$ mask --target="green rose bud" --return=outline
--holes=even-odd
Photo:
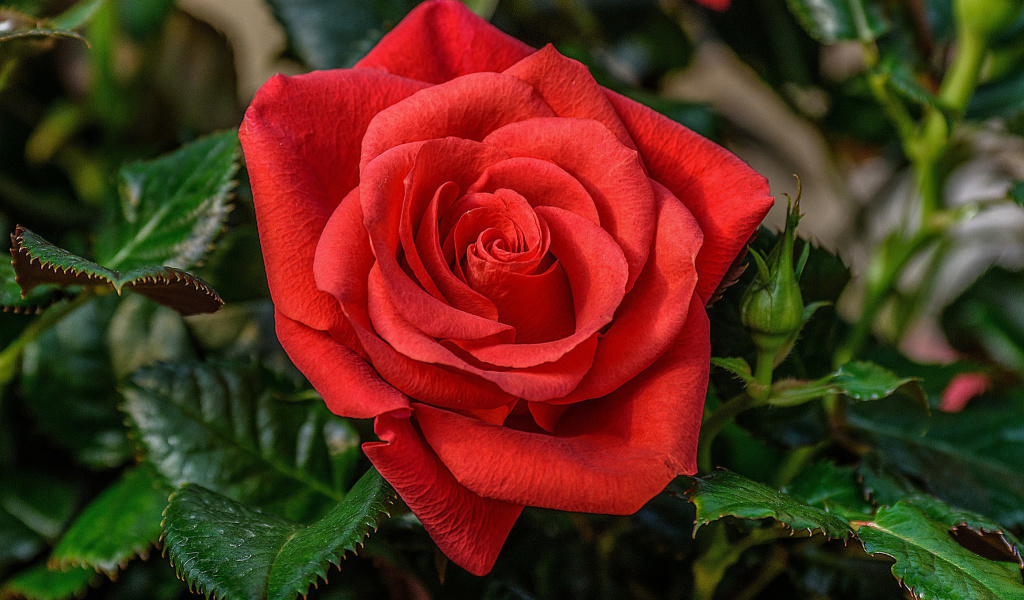
[[[741,302],[741,321],[750,332],[754,342],[760,352],[775,354],[791,345],[804,324],[804,304],[798,283],[798,274],[806,257],[802,257],[800,267],[794,268],[793,262],[795,229],[800,219],[798,200],[791,204],[788,210],[785,229],[776,245],[765,260],[757,252],[751,251],[759,272],[750,287],[746,291]]]

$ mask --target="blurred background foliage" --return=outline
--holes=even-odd
[[[951,0],[868,1],[865,27],[876,40],[876,64],[866,65],[862,37],[845,1],[735,0],[727,12],[712,12],[686,0],[466,0],[470,7],[507,32],[537,47],[548,43],[589,66],[601,84],[632,97],[732,149],[770,179],[775,195],[796,191],[795,172],[803,182],[801,235],[812,248],[800,284],[804,303],[827,302],[810,320],[776,377],[809,380],[827,376],[864,307],[866,273],[891,232],[914,218],[914,170],[897,130],[871,86],[877,74],[914,120],[930,112],[957,33]],[[155,548],[162,495],[176,483],[171,457],[160,464],[155,438],[186,417],[147,412],[165,372],[155,362],[224,364],[221,381],[240,381],[257,397],[284,398],[317,424],[325,490],[348,490],[367,466],[357,442],[374,438],[368,424],[331,418],[277,345],[245,168],[237,175],[222,232],[194,272],[212,285],[227,304],[216,314],[185,317],[139,296],[104,296],[80,306],[24,347],[13,364],[0,363],[0,596],[44,600],[67,598],[185,598],[193,595]],[[755,408],[724,428],[715,442],[716,462],[748,478],[797,490],[826,471],[871,511],[895,485],[903,498],[919,494],[975,511],[1019,533],[1024,520],[1022,418],[1024,355],[1024,212],[1024,42],[1023,17],[994,40],[989,64],[940,162],[944,206],[966,214],[926,251],[912,257],[868,325],[870,334],[856,355],[920,381],[930,409],[938,408],[949,383],[962,373],[982,373],[986,389],[959,414],[934,413],[898,401],[852,405],[840,424],[822,402]],[[236,128],[255,91],[271,74],[350,66],[414,5],[410,0],[16,0],[0,6],[0,232],[21,225],[84,257],[118,208],[118,172],[126,162],[157,157],[216,131]],[[350,556],[310,598],[479,598],[494,599],[687,598],[695,585],[692,564],[712,542],[692,535],[695,507],[681,497],[690,484],[685,478],[632,517],[593,516],[527,509],[490,576],[479,579],[448,565],[413,518],[398,506],[357,556]],[[885,559],[867,555],[859,544],[799,536],[778,544],[759,544],[723,563],[719,598],[905,598]],[[749,269],[712,309],[714,356],[754,359],[756,352],[741,324],[739,303],[756,270]],[[85,561],[75,549],[87,531],[107,531],[120,542],[107,549],[100,572],[70,566]],[[134,525],[110,524],[92,507],[115,487],[143,518]],[[29,311],[0,312],[0,348],[12,343],[38,318]],[[726,370],[714,369],[709,408],[742,390],[742,384]],[[740,524],[715,534],[741,542],[758,526]],[[268,499],[221,488],[220,493],[266,507]],[[764,231],[751,246],[765,252],[777,238]],[[195,369],[196,395],[214,394]],[[782,202],[768,221],[776,230],[784,221]],[[207,465],[211,487],[220,472]]]

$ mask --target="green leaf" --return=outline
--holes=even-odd
[[[12,264],[0,255],[0,310],[5,312],[26,313],[37,313],[59,299],[62,295],[55,286],[38,286],[23,298],[21,289],[16,280],[16,274]]]
[[[867,500],[864,491],[857,481],[854,467],[840,467],[828,462],[814,463],[802,471],[784,490],[795,498],[839,516],[848,521],[868,518],[875,510]]]
[[[852,535],[852,531],[845,521],[832,514],[765,485],[725,470],[717,470],[706,476],[697,478],[687,495],[696,507],[695,529],[726,516],[748,519],[758,519],[771,518],[794,530],[820,531],[830,538],[844,539]]]
[[[968,354],[981,355],[1011,371],[1024,372],[1024,277],[1019,273],[995,266],[986,272],[946,308],[941,319],[944,331],[951,344],[957,349]]]
[[[890,370],[873,363],[865,361],[853,361],[844,365],[837,370],[831,381],[831,385],[850,398],[860,401],[870,401],[885,398],[897,393],[904,393],[924,406],[928,406],[924,392],[914,378],[901,378]]]
[[[146,556],[150,547],[157,542],[161,532],[161,517],[170,492],[165,483],[146,467],[142,466],[127,471],[120,479],[105,490],[82,511],[54,549],[49,564],[63,568],[74,566],[89,567],[112,574],[125,567],[128,561],[137,556]]]
[[[44,565],[37,565],[19,573],[5,582],[0,591],[0,596],[6,597],[21,598],[28,600],[64,600],[81,597],[91,584],[99,580],[98,574],[90,569],[75,568],[67,571],[50,570]]]
[[[188,328],[181,314],[136,295],[130,295],[121,301],[111,317],[107,334],[107,342],[110,352],[111,365],[118,381],[134,373],[142,367],[158,362],[169,362],[196,358]]]
[[[361,0],[268,0],[276,18],[284,27],[288,35],[290,47],[306,64],[315,69],[344,68],[350,67],[368,51],[385,32],[396,24],[413,5],[405,0],[383,0],[372,2]]]
[[[83,0],[73,5],[69,8],[59,15],[51,19],[51,23],[57,28],[67,30],[74,30],[83,27],[88,23],[99,8],[106,0]]]
[[[338,566],[345,555],[354,551],[377,525],[393,500],[395,494],[378,473],[372,469],[323,518],[307,527],[295,524],[252,507],[236,502],[198,485],[187,485],[173,494],[165,512],[164,539],[166,551],[179,573],[189,584],[210,597],[232,600],[288,600],[307,594],[310,586],[325,577],[331,565]]]
[[[132,450],[122,416],[116,408],[122,399],[116,388],[117,381],[111,369],[106,326],[118,303],[117,297],[111,296],[94,300],[80,307],[42,334],[25,348],[22,359],[22,389],[25,407],[45,434],[70,450],[77,459],[87,465],[102,468],[120,465],[131,457]]]
[[[985,515],[999,523],[1014,527],[1024,524],[1024,475],[1020,468],[1024,458],[1024,397],[973,401],[965,411],[955,414],[937,413],[927,422],[919,411],[899,401],[864,404],[848,407],[847,420],[855,433],[873,447],[886,468],[902,473],[919,481],[925,490],[953,505]],[[884,486],[882,502],[899,499],[900,490]]]
[[[213,240],[221,229],[228,210],[228,201],[239,165],[238,133],[233,130],[204,137],[154,160],[132,163],[122,168],[119,174],[119,209],[113,223],[102,229],[96,243],[96,261],[110,269],[131,270],[158,265],[186,269],[196,264],[207,252]]]
[[[843,40],[873,39],[880,36],[888,30],[889,24],[876,3],[864,0],[786,0],[790,10],[807,33],[820,42],[828,44]],[[864,22],[857,23],[862,17]]]
[[[345,421],[329,412],[322,402],[289,403],[279,399],[287,386],[260,367],[225,364],[180,364],[163,364],[141,370],[126,388],[124,407],[150,460],[173,486],[194,482],[235,500],[267,509],[291,520],[302,521],[321,515],[324,509],[345,496],[336,483],[334,455],[352,449],[342,438],[348,431],[338,426]]]
[[[723,358],[711,357],[711,364],[726,370],[747,383],[754,381],[751,369],[748,363],[743,358]]]
[[[892,570],[894,576],[917,598],[924,600],[1003,600],[1024,598],[1024,588],[1019,567],[985,559],[965,549],[952,538],[948,526],[933,519],[916,506],[901,502],[892,507],[880,508],[873,521],[866,524],[857,531],[867,553],[888,555],[895,560]]]
[[[74,487],[60,480],[36,471],[14,471],[7,469],[0,471],[0,573],[10,564],[29,560],[54,541],[64,528],[71,515],[75,503],[76,491]]]
[[[161,266],[140,267],[124,272],[113,271],[58,247],[23,227],[18,227],[13,238],[12,263],[17,283],[21,286],[23,295],[28,295],[38,286],[56,285],[63,286],[78,286],[100,290],[114,290],[120,295],[125,290],[133,291],[172,308],[185,315],[214,312],[222,306],[223,302],[214,290],[199,278],[177,268]]]

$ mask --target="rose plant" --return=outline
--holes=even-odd
[[[537,51],[499,31],[454,0],[420,4],[353,68],[274,78],[261,88],[245,115],[240,132],[281,344],[335,414],[373,419],[380,441],[363,444],[365,453],[451,559],[475,574],[487,573],[524,505],[613,515],[634,513],[679,474],[692,474],[709,371],[709,328],[705,305],[772,204],[765,179],[728,151],[638,103],[598,86],[586,68],[548,46]]]

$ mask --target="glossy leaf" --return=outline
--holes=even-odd
[[[1024,427],[1024,398],[1013,397],[1000,400],[975,401],[964,411],[956,414],[936,413],[927,421],[921,410],[893,400],[850,407],[847,418],[855,433],[876,450],[874,455],[887,469],[902,473],[919,481],[926,491],[953,505],[979,513],[1009,527],[1024,524],[1024,474],[1019,467],[1024,461],[1024,438],[1019,434]],[[899,499],[900,490],[887,486],[883,502]]]
[[[1024,598],[1024,585],[1021,581],[1021,571],[1017,565],[991,561],[969,551],[957,543],[951,536],[948,526],[931,518],[922,510],[910,504],[900,502],[894,506],[881,508],[872,522],[867,523],[857,531],[867,553],[888,555],[895,560],[892,570],[894,576],[917,598],[923,600],[1003,600]]]
[[[166,484],[144,465],[127,471],[120,479],[106,489],[82,511],[54,549],[50,559],[51,564],[64,568],[75,566],[89,567],[111,574],[125,567],[128,561],[138,556],[146,556],[151,546],[157,542],[161,532],[161,517],[170,492]]]
[[[695,524],[697,528],[727,516],[748,519],[758,519],[771,518],[794,530],[820,531],[831,538],[847,538],[853,533],[845,521],[826,511],[808,504],[790,495],[771,488],[766,485],[725,470],[718,470],[706,476],[697,478],[687,495],[697,508]]]
[[[121,272],[112,270],[62,249],[23,227],[18,227],[13,237],[12,264],[23,294],[27,296],[38,286],[71,286],[114,291],[120,295],[123,291],[130,290],[170,307],[185,315],[214,312],[222,306],[223,302],[214,290],[199,278],[177,268],[162,266],[141,267]]]
[[[814,463],[801,472],[784,490],[795,498],[839,516],[847,521],[868,518],[875,510],[867,500],[863,489],[857,481],[854,467],[840,467],[832,463]]]
[[[290,520],[303,521],[319,516],[332,503],[345,495],[336,482],[332,457],[351,448],[339,438],[348,433],[338,424],[345,422],[328,411],[322,402],[289,403],[278,398],[289,390],[259,366],[182,363],[158,365],[141,370],[126,387],[124,408],[130,416],[136,437],[159,472],[174,486],[194,482],[235,500],[266,509]]]
[[[927,407],[927,400],[922,389],[915,379],[900,377],[888,369],[867,361],[854,361],[844,365],[837,370],[830,383],[841,392],[854,400],[865,401],[877,400],[898,393],[903,393]]]
[[[65,600],[81,597],[91,584],[99,580],[101,576],[91,569],[75,568],[66,571],[49,569],[44,565],[37,565],[19,573],[6,581],[0,589],[0,597],[9,598],[22,598],[26,600]]]
[[[786,0],[790,10],[807,33],[820,42],[831,43],[844,40],[871,39],[877,38],[888,30],[889,25],[882,14],[878,5],[870,0]]]
[[[83,0],[76,3],[59,15],[49,20],[56,27],[60,29],[71,30],[75,30],[80,28],[87,24],[95,13],[106,0]]]
[[[291,600],[308,592],[310,586],[325,577],[330,566],[338,566],[345,555],[356,550],[386,512],[394,497],[393,491],[375,470],[370,470],[324,517],[307,527],[295,524],[247,505],[233,501],[201,486],[190,484],[173,494],[166,510],[164,524],[164,540],[166,551],[179,573],[190,585],[208,596],[228,600]]]
[[[127,271],[157,265],[183,269],[193,266],[207,253],[214,238],[220,232],[228,210],[228,200],[238,168],[239,152],[237,132],[229,131],[204,137],[156,159],[132,163],[122,168],[119,174],[119,208],[112,223],[102,229],[96,243],[96,260],[107,268]]]

